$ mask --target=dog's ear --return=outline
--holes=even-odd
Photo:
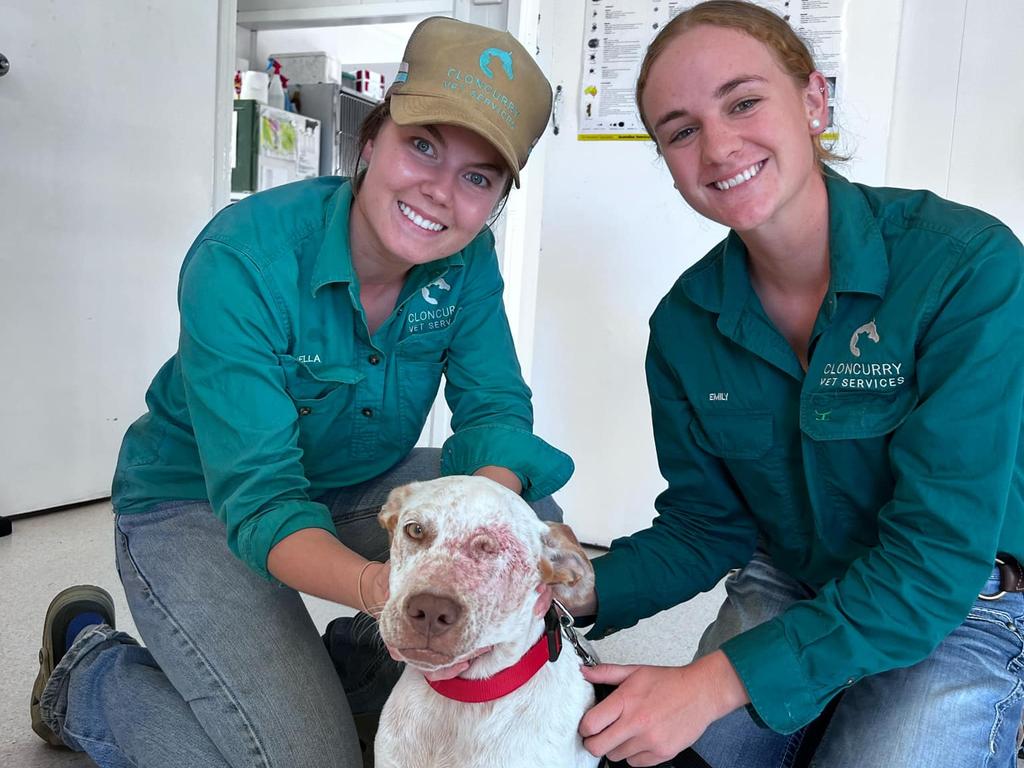
[[[412,492],[417,483],[412,483],[393,488],[378,514],[378,523],[389,532],[389,542],[394,534],[402,504]]]
[[[541,580],[545,583],[551,585],[554,597],[567,605],[576,605],[590,596],[594,588],[594,572],[589,559],[569,526],[559,523],[548,522],[549,529],[543,538],[544,553],[540,563]]]

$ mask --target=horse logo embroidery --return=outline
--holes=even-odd
[[[495,48],[489,48],[481,53],[479,61],[481,69],[488,78],[493,79],[494,74],[489,65],[492,58],[496,58],[500,60],[503,69],[507,77],[511,82],[514,78],[512,59],[512,55],[511,51],[505,51]]]
[[[880,339],[875,320],[871,321],[857,328],[851,338],[849,346],[850,350],[854,357],[860,357],[861,353],[858,346],[861,335],[866,334],[871,341],[878,343]]]
[[[421,290],[421,294],[425,301],[432,305],[438,305],[438,300],[430,295],[430,288],[435,287],[443,291],[451,291],[451,286],[441,277],[425,286]]]

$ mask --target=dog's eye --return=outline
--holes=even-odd
[[[407,536],[415,540],[422,540],[425,535],[425,531],[422,525],[415,521],[407,523],[404,527],[404,530]]]

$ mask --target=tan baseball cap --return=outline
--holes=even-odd
[[[400,125],[452,124],[472,130],[490,142],[508,163],[515,185],[519,187],[519,173],[544,130],[550,115],[552,96],[550,84],[537,64],[518,41],[508,32],[442,17],[431,17],[418,24],[408,42],[400,69],[390,90],[392,119]]]

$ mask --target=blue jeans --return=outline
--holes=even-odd
[[[225,528],[204,501],[167,502],[146,513],[115,517],[117,566],[134,620],[147,647],[143,648],[127,635],[102,625],[81,633],[55,670],[40,701],[45,720],[70,748],[88,753],[101,768],[294,768],[353,768],[363,763],[345,689],[298,592],[261,579],[227,549]],[[388,537],[376,522],[376,514],[392,487],[438,476],[440,455],[437,449],[416,449],[402,462],[378,478],[327,494],[322,500],[329,505],[342,543],[368,558],[387,559]],[[560,509],[549,499],[533,505],[544,519],[560,519]]]
[[[1014,768],[1017,736],[1024,699],[1024,594],[1012,593],[992,602],[977,600],[966,619],[927,658],[915,665],[865,678],[842,694],[811,761],[812,768]],[[793,602],[813,596],[808,588],[773,567],[766,555],[759,550],[747,567],[726,579],[727,598],[717,618],[703,636],[696,655],[708,654],[730,637],[777,615]],[[714,723],[693,747],[714,768],[787,768],[792,765],[807,729],[785,736],[758,726],[743,708]],[[994,571],[982,594],[998,592],[998,575]]]

